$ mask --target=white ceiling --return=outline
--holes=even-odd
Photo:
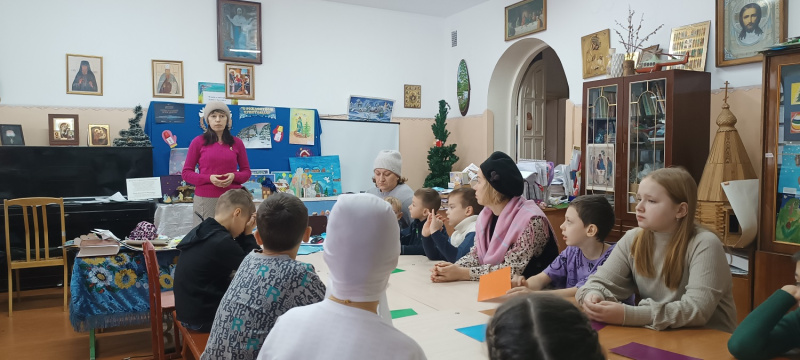
[[[375,8],[404,12],[421,14],[440,17],[447,17],[489,0],[326,0],[328,1]]]

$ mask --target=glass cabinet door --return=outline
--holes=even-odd
[[[629,111],[628,148],[627,209],[628,213],[634,213],[637,202],[638,185],[647,174],[657,169],[664,167],[665,155],[665,134],[667,129],[666,118],[666,100],[665,96],[666,84],[666,79],[657,79],[630,83]]]
[[[587,105],[586,154],[586,167],[585,172],[586,194],[604,194],[613,207],[614,201],[614,178],[615,152],[617,125],[617,85],[588,88]]]
[[[777,144],[772,145],[777,147],[777,179],[775,211],[775,241],[794,244],[800,244],[800,197],[800,152],[800,64],[780,66],[780,93],[778,107],[778,129]]]

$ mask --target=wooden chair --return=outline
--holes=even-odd
[[[16,273],[18,301],[20,296],[19,279],[19,270],[27,268],[62,266],[64,271],[63,286],[63,310],[66,311],[68,307],[68,275],[66,251],[63,247],[66,240],[64,207],[63,198],[37,197],[35,198],[23,198],[4,200],[6,255],[8,267],[8,293],[9,299],[8,303],[9,309],[8,316],[12,317],[12,300],[13,296],[12,285],[12,272]],[[9,208],[13,206],[21,206],[25,229],[25,259],[12,260]],[[61,256],[51,257],[49,249],[49,231],[47,215],[47,204],[56,204],[60,206],[61,238]],[[31,256],[31,230],[28,211],[30,207],[33,221],[34,243],[34,257]],[[39,216],[40,211],[42,226],[40,230]]]
[[[159,278],[159,269],[156,255],[154,247],[150,241],[145,241],[142,247],[147,271],[149,292],[150,308],[150,317],[152,341],[153,358],[160,360],[179,358],[180,356],[179,350],[181,347],[177,328],[174,329],[174,334],[175,352],[169,354],[165,354],[163,323],[163,316],[164,312],[171,312],[175,309],[174,292],[168,292],[162,293]]]
[[[181,353],[183,359],[190,359],[199,360],[206,346],[210,336],[210,333],[203,333],[187,329],[176,320],[175,325],[183,337],[183,347]],[[177,320],[176,312],[173,310],[173,318]],[[191,353],[191,357],[187,356]]]

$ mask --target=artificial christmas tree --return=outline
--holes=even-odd
[[[453,165],[460,159],[455,154],[456,144],[445,145],[450,132],[446,128],[446,122],[449,106],[444,100],[439,100],[439,112],[436,116],[432,129],[435,138],[434,145],[429,149],[427,158],[430,172],[426,178],[424,184],[426,188],[439,187],[446,188],[449,181],[449,174]]]
[[[143,128],[139,125],[143,114],[141,105],[137,105],[133,110],[136,117],[128,119],[129,125],[129,129],[120,131],[120,138],[114,139],[114,146],[127,147],[141,147],[152,146],[148,136],[144,132]]]

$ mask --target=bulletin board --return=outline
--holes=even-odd
[[[232,114],[232,135],[237,136],[243,131],[253,137],[252,146],[262,146],[262,148],[248,148],[247,152],[250,169],[268,169],[272,171],[290,171],[288,157],[309,156],[321,156],[321,137],[322,131],[318,113],[316,109],[298,109],[262,106],[238,105],[228,105]],[[148,109],[144,128],[145,132],[150,138],[153,148],[153,176],[169,175],[170,143],[176,148],[188,148],[193,139],[204,132],[201,126],[201,115],[205,104],[189,104],[162,102],[151,102]],[[272,148],[263,148],[266,131],[269,135],[266,142]],[[264,124],[269,124],[269,130],[264,129]],[[262,139],[259,145],[254,139]]]

